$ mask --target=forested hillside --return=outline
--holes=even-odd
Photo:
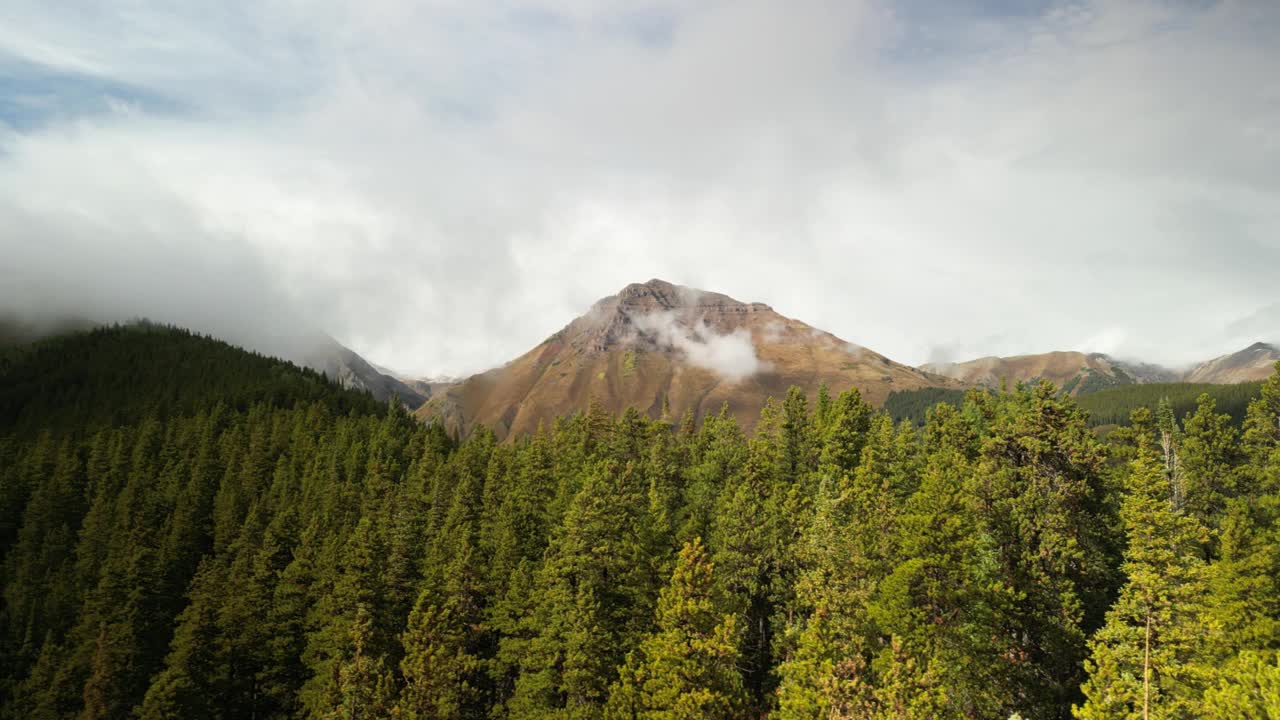
[[[750,437],[731,415],[650,419],[632,410],[615,418],[596,407],[504,444],[482,428],[463,441],[299,369],[174,330],[112,329],[55,340],[9,358],[0,370],[0,570],[3,574],[0,696],[6,718],[981,718],[1276,717],[1280,712],[1280,374],[1267,381],[1239,427],[1207,398],[1181,419],[1165,404],[1098,441],[1075,402],[1048,385],[967,396],[959,406],[938,405],[919,429],[872,408],[855,391],[807,399],[798,390],[767,404]]]
[[[1195,410],[1202,396],[1207,395],[1213,399],[1219,411],[1228,415],[1238,424],[1246,419],[1250,403],[1260,395],[1262,385],[1259,381],[1235,384],[1167,383],[1136,385],[1113,388],[1078,398],[1078,404],[1089,413],[1091,423],[1097,426],[1115,424],[1128,424],[1133,410],[1144,407],[1154,409],[1162,402],[1169,403],[1177,418]]]

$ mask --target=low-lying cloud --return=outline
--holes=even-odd
[[[758,359],[750,332],[744,328],[738,328],[728,333],[719,333],[701,319],[690,322],[681,319],[673,312],[661,312],[632,315],[632,323],[639,331],[648,335],[661,347],[674,349],[681,353],[689,364],[712,371],[729,381],[736,382],[751,376],[767,368],[767,364]]]

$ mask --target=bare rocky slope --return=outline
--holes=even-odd
[[[1261,381],[1267,379],[1274,371],[1276,362],[1280,360],[1280,348],[1273,344],[1258,342],[1240,351],[1209,360],[1192,367],[1182,378],[1185,382],[1222,384]]]
[[[1041,380],[1048,380],[1072,395],[1085,394],[1110,387],[1133,384],[1186,382],[1191,383],[1228,384],[1266,380],[1274,371],[1275,363],[1280,360],[1280,350],[1273,344],[1258,342],[1240,351],[1212,359],[1185,369],[1175,370],[1152,364],[1122,361],[1101,353],[1055,352],[1009,357],[986,357],[960,363],[933,363],[920,366],[921,370],[946,376],[966,383],[996,388],[1003,384]]]
[[[503,366],[440,389],[417,411],[420,418],[438,418],[464,435],[483,423],[501,437],[535,431],[539,424],[584,409],[593,398],[614,413],[632,406],[654,418],[666,415],[674,420],[691,410],[698,416],[717,412],[725,403],[745,428],[753,426],[767,397],[782,397],[793,384],[813,395],[825,383],[833,394],[856,386],[870,402],[881,404],[891,391],[935,387],[964,387],[963,383],[897,363],[875,352],[778,313],[765,304],[741,302],[722,294],[691,289],[657,279],[628,286],[594,304],[591,309],[530,351]]]
[[[1003,384],[1047,380],[1073,395],[1085,394],[1110,387],[1140,383],[1179,381],[1178,373],[1155,365],[1121,361],[1104,354],[1066,351],[1007,357],[986,357],[960,363],[933,363],[920,366],[921,370],[946,376],[966,383],[996,388]]]

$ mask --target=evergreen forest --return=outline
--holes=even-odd
[[[1234,418],[1209,393],[1179,404],[1148,393],[1104,439],[1095,433],[1089,411],[1045,382],[932,403],[919,423],[895,420],[852,391],[808,397],[797,388],[766,405],[750,434],[726,412],[701,418],[606,414],[598,405],[504,444],[482,428],[463,439],[303,369],[182,330],[138,323],[77,333],[5,350],[0,366],[0,717],[14,720],[176,718],[694,720],[1280,718],[1280,365]]]

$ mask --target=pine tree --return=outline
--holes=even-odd
[[[744,707],[745,695],[737,666],[739,629],[734,615],[720,613],[713,597],[714,587],[713,569],[700,542],[696,540],[682,548],[670,583],[661,591],[657,611],[657,630],[644,640],[623,666],[620,679],[611,687],[605,718],[648,720],[727,720],[740,717]]]
[[[765,406],[755,437],[750,441],[745,466],[726,480],[717,502],[711,536],[712,557],[717,569],[716,578],[719,594],[729,610],[738,616],[742,634],[745,683],[754,704],[764,706],[772,693],[776,612],[779,606],[777,593],[784,582],[778,576],[784,567],[790,568],[790,546],[784,544],[789,538],[790,522],[805,522],[800,517],[784,522],[783,515],[789,511],[789,498],[795,498],[798,491],[784,477],[785,449],[782,408],[772,401]]]
[[[202,565],[193,583],[190,603],[178,618],[178,625],[164,668],[153,680],[137,713],[142,720],[161,720],[167,718],[222,718],[222,705],[208,703],[210,697],[226,698],[228,689],[226,658],[220,651],[223,645],[218,619],[218,609],[223,600],[226,570],[215,560]]]
[[[1199,551],[1205,535],[1195,519],[1175,508],[1164,463],[1153,454],[1145,453],[1132,463],[1127,494],[1120,511],[1129,538],[1123,568],[1128,580],[1109,613],[1106,624],[1091,640],[1092,657],[1086,664],[1090,675],[1083,688],[1086,703],[1075,710],[1077,717],[1087,720],[1120,717],[1169,718],[1192,716],[1198,712],[1201,689],[1197,688],[1196,663],[1201,640],[1200,609],[1205,590],[1204,564]]]
[[[837,478],[824,477],[818,496],[813,519],[798,550],[804,570],[796,585],[798,616],[789,624],[792,652],[779,664],[778,717],[784,720],[844,716],[869,699],[873,688],[868,666],[867,638],[874,634],[866,606],[892,560],[887,545],[900,510],[891,479],[900,466],[894,452],[896,444],[892,423],[885,415],[872,420],[859,464],[854,471],[824,462],[829,472],[839,472]],[[833,419],[830,428],[838,427],[841,421]]]
[[[1245,493],[1253,495],[1280,493],[1280,361],[1275,372],[1263,385],[1259,397],[1249,404],[1242,439],[1242,450],[1248,461],[1242,471]]]
[[[427,588],[419,597],[401,639],[404,652],[401,668],[405,683],[400,702],[401,715],[410,719],[483,717],[481,662],[479,654],[484,637],[478,568],[470,546],[464,543],[459,556],[451,562],[438,594]]]
[[[1006,591],[991,575],[994,569],[993,550],[977,530],[975,515],[968,506],[963,484],[968,465],[951,440],[945,440],[929,459],[920,487],[907,503],[901,519],[898,549],[901,559],[879,587],[868,609],[882,636],[898,639],[902,648],[894,655],[882,644],[875,666],[911,664],[915,672],[929,676],[948,704],[939,717],[996,717],[1007,703],[1002,680],[1003,664],[992,645],[999,633],[993,620]],[[945,405],[937,407],[931,423],[947,424],[956,419]],[[954,439],[961,436],[944,427],[934,437]]]
[[[1004,715],[1016,712],[1033,717],[1047,716],[1071,703],[1083,678],[1080,669],[1086,653],[1086,630],[1101,623],[1111,589],[1108,550],[1111,540],[1104,531],[1109,522],[1102,500],[1105,454],[1072,401],[1059,395],[1051,385],[1043,383],[1010,395],[984,399],[982,426],[983,439],[977,466],[965,482],[982,535],[990,539],[998,582],[992,586],[993,624],[999,628],[996,650],[1005,661],[1000,671],[1006,704]]]
[[[1236,468],[1240,465],[1238,433],[1229,415],[1216,413],[1216,402],[1206,393],[1199,397],[1197,410],[1186,419],[1181,445],[1180,471],[1186,487],[1186,507],[1201,523],[1210,528],[1216,528],[1228,502],[1238,495]]]
[[[1280,497],[1271,496],[1255,501],[1239,498],[1228,503],[1217,532],[1218,559],[1207,568],[1208,585],[1203,622],[1205,646],[1210,654],[1205,659],[1211,674],[1214,668],[1218,668],[1243,651],[1280,647],[1280,533],[1275,520],[1280,514]]]
[[[647,518],[645,498],[647,489],[634,467],[599,463],[574,498],[535,582],[541,597],[528,622],[537,631],[520,660],[520,673],[506,709],[511,718],[599,718],[616,670],[652,622],[655,579],[651,555],[654,549],[644,544],[651,535],[643,526]]]
[[[350,635],[350,654],[347,660],[336,667],[336,677],[334,683],[336,690],[333,703],[324,716],[327,720],[380,720],[391,717],[395,703],[395,690],[391,676],[386,667],[384,655],[374,653],[370,643],[374,642],[373,614],[362,605],[357,608]]]
[[[1224,668],[1217,683],[1205,692],[1201,716],[1207,720],[1237,720],[1247,718],[1251,720],[1280,720],[1280,658],[1273,652],[1247,652],[1236,658]]]

